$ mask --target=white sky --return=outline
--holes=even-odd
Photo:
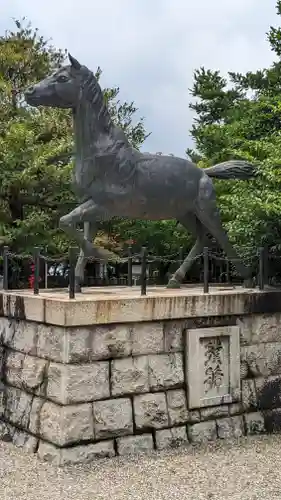
[[[192,145],[189,132],[192,122],[192,115],[188,107],[190,100],[189,89],[192,85],[193,70],[201,66],[210,69],[219,69],[224,75],[228,70],[243,72],[269,66],[273,56],[265,38],[270,25],[279,25],[275,8],[276,0],[194,0],[70,0],[63,2],[52,0],[45,2],[30,0],[0,0],[0,34],[12,25],[12,17],[19,18],[24,16],[59,48],[66,48],[81,62],[94,71],[98,65],[103,69],[102,84],[106,86],[120,86],[120,99],[129,101],[133,100],[139,109],[140,116],[144,116],[147,130],[152,133],[144,145],[144,150],[154,152],[159,151],[184,156],[186,147]]]

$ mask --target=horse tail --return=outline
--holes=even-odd
[[[204,172],[210,177],[221,179],[235,179],[244,180],[249,179],[255,177],[256,173],[255,166],[245,161],[237,160],[232,160],[226,162],[220,163],[212,167],[204,169]]]

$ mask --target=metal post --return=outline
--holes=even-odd
[[[262,290],[264,289],[264,249],[265,248],[261,247],[259,249],[259,268],[258,279],[259,289]]]
[[[228,258],[226,261],[226,283],[230,283],[230,264]]]
[[[265,286],[269,284],[269,255],[268,246],[267,244],[264,248],[264,284]]]
[[[180,265],[183,263],[184,259],[183,247],[181,246],[179,250],[179,257]]]
[[[74,299],[75,297],[75,266],[76,252],[74,247],[70,247],[69,250],[69,299]]]
[[[217,274],[216,272],[217,268],[216,263],[214,259],[212,259],[211,262],[211,279],[213,279],[213,277],[216,281],[216,274]],[[221,276],[219,274],[219,281],[221,280]]]
[[[204,293],[208,293],[209,291],[209,262],[208,247],[204,247],[203,251],[203,255],[204,273]]]
[[[132,248],[130,245],[128,248],[128,286],[132,287],[133,286],[132,271]]]
[[[34,259],[34,293],[35,295],[39,294],[39,286],[40,266],[40,251],[39,247],[34,247],[34,253],[33,251]]]
[[[219,283],[222,283],[223,281],[223,277],[224,273],[223,268],[224,270],[223,264],[224,263],[220,261],[219,264]],[[214,274],[215,274],[215,282],[216,280],[216,273],[214,273],[213,272],[213,267],[212,269],[211,280],[213,280],[213,278]],[[212,267],[212,262],[211,265]],[[216,266],[215,269],[216,271]]]
[[[120,265],[117,261],[115,268],[116,276],[117,285],[119,286],[121,285],[120,280],[121,282],[120,277]]]
[[[47,252],[47,247],[45,250],[45,254],[46,256],[44,260],[44,273],[45,289],[49,288],[48,287],[48,269]]]
[[[147,251],[146,247],[142,247],[141,262],[141,296],[146,295],[146,284],[147,278],[146,274],[147,270],[147,260],[146,262]]]
[[[3,290],[8,290],[9,286],[9,278],[8,274],[9,262],[9,248],[8,246],[4,246],[3,251]]]

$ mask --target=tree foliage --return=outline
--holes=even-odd
[[[218,199],[224,223],[232,240],[239,248],[240,252],[249,253],[251,248],[266,244],[275,248],[281,247],[281,91],[281,63],[279,59],[281,54],[281,28],[271,27],[267,35],[268,42],[277,59],[270,67],[254,72],[249,71],[245,75],[229,71],[228,78],[224,78],[219,71],[213,71],[202,68],[195,72],[192,93],[196,100],[189,106],[197,113],[191,132],[196,146],[196,150],[187,149],[187,154],[203,168],[228,159],[244,159],[256,164],[258,176],[252,181],[216,181]],[[281,0],[277,1],[277,15],[281,16]]]

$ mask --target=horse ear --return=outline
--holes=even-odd
[[[69,59],[69,60],[71,64],[74,69],[78,70],[80,69],[82,65],[69,53],[68,55]]]

